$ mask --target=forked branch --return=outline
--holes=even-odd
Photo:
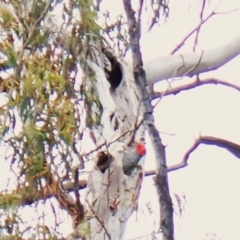
[[[201,144],[212,145],[223,148],[227,150],[235,156],[235,157],[240,158],[240,145],[230,141],[223,139],[215,137],[209,136],[199,136],[199,137],[185,154],[182,162],[186,164],[188,160],[191,153]]]

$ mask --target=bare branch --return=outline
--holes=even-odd
[[[198,40],[200,31],[200,27],[199,27],[196,32],[195,40],[194,42],[193,51],[197,50],[196,49],[196,45],[198,44]],[[203,22],[203,15],[205,8],[206,0],[202,0],[202,7],[200,13],[200,22]]]
[[[20,199],[18,199],[18,205],[22,206],[26,205],[30,205],[41,200],[45,200],[50,198],[54,196],[53,195],[47,187],[43,187],[42,191],[35,190],[28,194],[27,196],[21,195],[23,197]],[[86,188],[87,184],[87,180],[83,179],[78,182],[77,187],[76,189],[75,184],[77,183],[70,182],[63,184],[63,186],[64,190],[68,193],[73,192],[77,190],[81,190]],[[181,162],[181,163],[168,167],[168,172],[174,171],[187,166],[187,164]],[[0,199],[6,197],[6,199],[10,196],[15,194],[21,192],[21,188],[9,194],[4,193],[0,193]],[[146,177],[155,175],[156,173],[155,169],[151,170],[145,171],[144,176]],[[23,192],[26,188],[22,189]]]
[[[214,145],[218,147],[224,148],[238,158],[240,158],[240,145],[237,144],[233,142],[223,139],[215,137],[209,136],[199,136],[199,137],[189,149],[185,154],[181,162],[172,166],[168,167],[168,172],[174,171],[187,166],[188,164],[188,160],[191,153],[196,150],[196,149],[200,144],[213,145]]]
[[[240,145],[237,144],[233,142],[228,141],[224,139],[214,137],[210,136],[200,136],[186,153],[184,156],[182,163],[187,163],[187,161],[190,155],[200,144],[213,145],[217,146],[218,147],[224,148],[238,158],[240,158]]]
[[[240,7],[237,8],[233,10],[224,12],[217,12],[215,11],[222,1],[219,1],[219,2],[211,13],[204,19],[203,18],[203,12],[205,4],[205,0],[203,0],[203,4],[201,13],[200,14],[200,20],[201,20],[199,24],[187,34],[177,46],[172,50],[170,54],[174,54],[175,53],[185,44],[186,40],[196,32],[197,32],[195,40],[195,44],[199,33],[200,29],[204,23],[208,21],[209,19],[215,15],[223,14],[227,14],[232,12],[237,11],[240,9]]]
[[[6,192],[0,193],[0,199],[5,198],[6,198],[11,195],[12,195],[16,194],[14,193],[21,194],[21,198],[19,199],[18,200],[17,204],[20,205],[29,205],[35,202],[35,201],[44,200],[45,200],[52,197],[53,196],[48,187],[41,187],[43,188],[39,191],[40,190],[35,190],[31,192],[30,191],[27,195],[23,193],[26,192],[26,187],[25,187],[21,189],[20,188],[15,191],[11,193],[8,194],[4,193]],[[74,190],[74,183],[70,182],[63,184],[63,188],[67,191],[65,192],[73,192]],[[87,182],[84,178],[84,180],[80,180],[78,184],[78,189],[80,190],[85,188],[87,184]]]
[[[217,48],[203,52],[197,53],[198,52],[191,53],[187,53],[179,55],[174,55],[163,57],[157,58],[144,64],[144,68],[146,72],[147,80],[148,85],[150,86],[160,81],[174,77],[178,77],[187,76],[191,77],[201,73],[210,71],[215,70],[222,66],[240,54],[240,31],[238,35],[233,38],[229,41]],[[200,62],[199,60],[202,53],[202,57]],[[196,68],[193,67],[197,65]],[[194,68],[193,70],[190,69]]]
[[[240,91],[240,86],[230,83],[227,82],[227,81],[214,78],[208,78],[203,80],[197,79],[190,83],[175,87],[168,88],[168,90],[167,91],[155,92],[153,94],[152,99],[154,99],[164,96],[170,95],[174,95],[178,94],[183,91],[189,90],[203,85],[209,84],[213,84],[217,85],[217,84],[232,88],[238,91]]]
[[[216,14],[213,10],[205,19],[201,20],[201,22],[193,29],[188,33],[176,47],[172,50],[170,54],[174,54],[175,53],[185,44],[186,40],[190,38],[195,32],[200,30],[201,26],[210,18]]]

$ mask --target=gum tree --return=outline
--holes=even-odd
[[[3,239],[60,239],[61,235],[57,232],[58,218],[55,208],[52,208],[56,223],[56,229],[51,229],[40,221],[34,228],[22,222],[17,210],[54,197],[61,209],[71,216],[73,231],[66,239],[123,239],[127,221],[137,207],[139,194],[144,175],[149,174],[144,172],[145,153],[141,155],[135,165],[126,172],[126,165],[135,153],[135,144],[141,144],[144,148],[146,131],[150,137],[155,154],[157,168],[153,171],[160,207],[160,222],[159,227],[164,240],[174,240],[173,211],[166,172],[185,166],[190,152],[196,148],[199,143],[217,144],[230,149],[230,145],[234,145],[237,152],[240,147],[226,141],[212,137],[201,137],[189,151],[182,162],[175,166],[167,167],[164,148],[154,122],[151,100],[193,88],[205,84],[215,83],[238,88],[218,79],[208,79],[203,81],[198,77],[192,83],[175,88],[170,88],[163,92],[153,92],[153,85],[166,79],[187,76],[197,76],[201,73],[216,69],[240,54],[239,36],[220,48],[200,53],[176,54],[177,49],[181,48],[187,38],[174,49],[171,55],[155,59],[149,62],[143,62],[139,42],[141,35],[141,17],[144,11],[143,1],[139,1],[136,9],[132,6],[131,1],[124,0],[118,2],[124,6],[124,15],[110,21],[110,12],[101,12],[101,1],[79,1],[64,2],[38,1],[8,1],[0,3],[1,22],[1,87],[3,103],[1,107],[1,121],[2,147],[7,149],[5,159],[11,168],[11,180],[12,191],[2,191],[0,198],[0,206],[3,211],[4,229]],[[168,17],[169,11],[167,1],[149,1],[154,13],[149,29],[155,26],[160,17]],[[93,167],[86,180],[79,179],[88,161],[93,161]],[[198,33],[201,25],[218,12],[214,11],[205,19],[201,18],[201,23],[189,34]],[[129,49],[132,51],[132,65],[125,61],[124,56]],[[98,23],[100,16],[105,20],[103,24]],[[202,12],[206,6],[203,0]],[[81,194],[81,189],[85,189],[85,194]],[[59,15],[54,14],[62,8]]]

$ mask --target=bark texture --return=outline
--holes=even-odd
[[[124,8],[127,16],[129,29],[130,42],[130,46],[132,51],[133,61],[133,69],[135,81],[139,91],[142,101],[141,105],[144,116],[144,124],[145,128],[149,135],[151,143],[153,147],[155,155],[156,167],[156,174],[155,183],[159,200],[160,210],[159,214],[160,216],[160,220],[159,229],[162,233],[162,240],[174,240],[173,208],[169,190],[168,178],[167,173],[167,166],[166,162],[165,149],[163,145],[158,131],[155,126],[153,114],[153,109],[150,101],[150,97],[146,87],[147,85],[146,77],[145,72],[143,65],[142,56],[139,43],[141,31],[140,18],[136,21],[135,13],[129,0],[123,0]],[[143,6],[141,4],[140,8]]]
[[[97,240],[102,239],[123,239],[127,221],[134,210],[137,206],[139,192],[144,174],[142,165],[144,161],[144,157],[139,163],[136,169],[128,176],[123,173],[122,163],[124,156],[125,150],[131,141],[139,141],[144,142],[144,129],[142,125],[142,116],[140,108],[140,101],[134,80],[131,68],[122,60],[118,61],[122,74],[121,80],[117,87],[114,84],[114,79],[107,79],[101,60],[101,56],[102,52],[99,51],[95,62],[89,62],[90,67],[94,70],[96,77],[94,84],[97,96],[104,110],[101,116],[101,123],[97,128],[93,129],[93,133],[97,142],[97,146],[103,144],[103,147],[98,151],[104,151],[113,158],[109,163],[107,168],[104,172],[96,159],[94,168],[90,174],[88,179],[85,198],[85,219],[81,225],[76,229],[77,235],[85,239]]]

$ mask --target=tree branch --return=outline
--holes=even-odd
[[[223,139],[210,136],[200,136],[189,149],[185,154],[182,160],[182,161],[177,164],[168,167],[168,172],[174,171],[185,167],[188,165],[187,162],[191,153],[201,144],[212,145],[214,145],[218,147],[224,148],[234,155],[235,156],[240,159],[240,145],[230,141]],[[36,190],[30,193],[26,196],[22,193],[20,199],[18,199],[18,204],[21,205],[29,205],[37,201],[44,200],[53,197],[51,193],[49,192],[48,188],[44,188],[41,192]],[[64,189],[68,192],[71,192],[75,190],[74,185],[74,183],[70,182],[63,184]],[[21,189],[17,189],[19,190],[9,194],[4,193],[0,194],[0,198],[2,203],[3,198],[8,198],[8,196],[13,195],[16,193],[21,193]],[[78,190],[80,190],[86,188],[87,182],[87,180],[81,180],[79,181]],[[145,172],[145,177],[148,176],[155,175],[157,171],[153,170],[150,170]],[[26,189],[25,188],[22,190],[26,192]]]
[[[53,195],[48,187],[49,186],[43,186],[41,190],[37,190],[35,189],[28,192],[26,191],[26,187],[20,188],[16,190],[11,193],[6,193],[4,192],[0,193],[0,203],[5,201],[4,200],[4,199],[8,199],[8,197],[13,196],[13,198],[15,194],[20,194],[18,195],[22,197],[21,198],[17,198],[17,204],[21,206],[22,205],[30,205],[37,201],[44,200],[45,200],[54,196]],[[65,192],[73,192],[75,189],[74,183],[70,182],[63,184],[63,188],[67,191]],[[78,185],[78,189],[80,190],[86,188],[87,182],[86,180],[80,180]]]
[[[221,0],[214,9],[207,17],[203,19],[203,13],[205,6],[205,0],[203,0],[202,9],[201,8],[200,19],[200,23],[186,35],[180,43],[172,50],[170,54],[172,55],[180,49],[185,43],[188,38],[194,34],[192,33],[198,32],[196,33],[195,44],[196,42],[196,41],[198,37],[200,29],[204,23],[208,20],[213,16],[217,14],[215,11],[217,7],[218,7],[221,2]]]
[[[197,74],[210,71],[215,70],[222,66],[240,54],[240,31],[238,35],[233,38],[229,41],[217,48],[203,52],[196,53],[188,53],[157,58],[148,62],[144,63],[144,68],[146,73],[148,86],[150,86],[160,81],[171,78],[176,77],[188,76],[191,77]],[[201,60],[199,60],[202,54]],[[197,65],[198,61],[200,63]]]
[[[232,88],[238,91],[240,91],[240,86],[230,83],[227,82],[227,81],[214,78],[208,78],[203,80],[197,79],[190,83],[186,84],[176,87],[172,87],[167,90],[168,91],[155,92],[153,93],[152,100],[157,98],[170,95],[174,95],[178,94],[182,91],[183,91],[189,90],[206,84],[213,84],[217,85],[217,84]]]
[[[21,194],[21,198],[16,199],[18,200],[17,204],[20,206],[30,205],[41,200],[45,200],[50,198],[54,196],[50,193],[49,188],[45,187],[40,191],[38,189],[28,193],[28,195]],[[19,189],[13,192],[8,194],[4,193],[0,193],[0,202],[3,202],[4,199],[6,199],[11,196],[14,196],[14,194],[20,194],[21,192],[26,190],[26,188],[22,188],[24,189]],[[69,193],[75,191],[76,189],[73,182],[68,182],[63,184],[64,189]],[[168,172],[174,171],[184,167],[188,165],[187,164],[183,164],[181,161],[181,163],[168,167]],[[78,190],[80,190],[85,189],[87,185],[87,179],[83,179],[78,181]],[[150,170],[146,171],[145,172],[144,176],[146,177],[155,175],[156,173],[155,168],[154,170]]]
[[[186,153],[184,156],[183,160],[182,162],[186,164],[188,159],[190,155],[200,144],[213,145],[217,146],[218,147],[224,148],[238,158],[240,158],[240,145],[237,144],[223,139],[210,136],[200,136]]]

